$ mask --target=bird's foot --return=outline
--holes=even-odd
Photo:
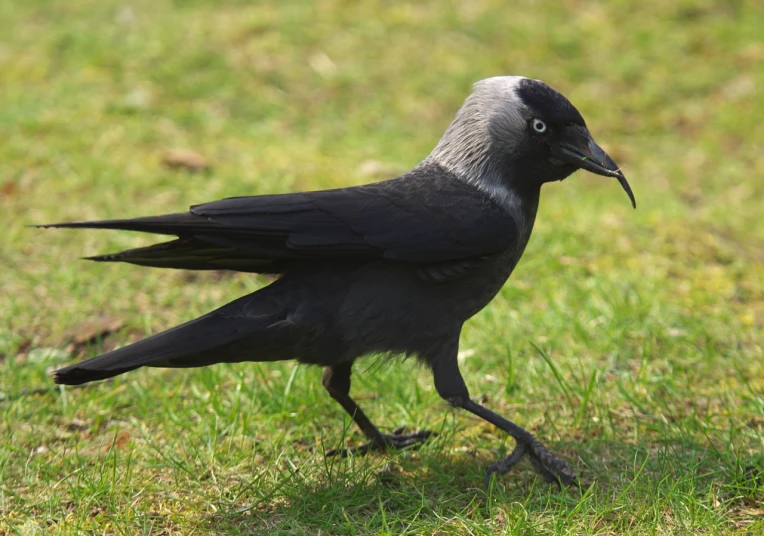
[[[347,457],[350,455],[364,455],[371,451],[399,450],[410,448],[417,448],[423,444],[428,438],[438,436],[436,432],[425,430],[407,434],[404,434],[405,426],[394,430],[392,434],[381,434],[374,440],[358,446],[345,448],[333,449],[326,452],[327,457],[334,456]]]
[[[547,483],[557,483],[561,486],[567,487],[571,486],[580,487],[578,480],[572,467],[566,462],[553,456],[541,443],[533,439],[528,443],[519,443],[508,457],[493,464],[486,471],[485,480],[486,486],[489,486],[491,477],[494,473],[505,474],[527,454],[536,471],[542,476]]]

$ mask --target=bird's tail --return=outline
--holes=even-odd
[[[222,362],[263,361],[275,361],[293,358],[292,351],[298,338],[294,324],[288,320],[285,305],[271,290],[276,284],[241,298],[206,315],[138,342],[102,355],[55,371],[54,379],[57,384],[76,385],[108,378],[145,366],[179,368],[199,367]]]

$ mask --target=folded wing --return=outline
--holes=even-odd
[[[222,269],[266,273],[279,273],[292,261],[316,259],[360,261],[378,259],[427,264],[469,260],[497,253],[511,247],[517,238],[516,226],[510,215],[480,191],[461,181],[447,175],[436,181],[413,172],[394,180],[348,188],[312,192],[232,198],[195,206],[185,213],[131,219],[57,224],[48,227],[76,227],[117,229],[176,235],[178,240],[91,258],[100,261],[119,261],[148,266],[190,269]]]

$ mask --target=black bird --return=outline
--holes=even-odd
[[[281,275],[274,283],[201,317],[131,345],[55,371],[56,383],[74,385],[112,377],[143,366],[181,368],[206,366],[224,362],[295,360],[325,367],[322,382],[328,393],[349,413],[370,441],[354,452],[411,446],[425,441],[432,432],[382,434],[349,395],[352,363],[367,354],[415,356],[432,370],[436,391],[449,403],[473,413],[509,433],[518,443],[512,454],[489,467],[485,477],[505,473],[526,454],[546,481],[570,485],[578,483],[571,465],[555,457],[527,431],[472,400],[458,367],[457,352],[462,324],[489,303],[510,275],[529,241],[543,183],[563,180],[579,168],[618,180],[636,207],[630,187],[612,159],[594,142],[580,113],[564,96],[538,80],[508,76],[480,80],[431,154],[412,170],[395,179],[367,185],[323,191],[231,198],[191,207],[189,212],[131,219],[62,223],[42,227],[96,228],[129,230],[177,236],[173,241],[91,258],[97,261],[119,261],[145,266],[196,270],[221,269]],[[330,454],[348,454],[347,448]]]

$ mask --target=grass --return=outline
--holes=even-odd
[[[66,2],[0,0],[0,205],[5,222],[0,243],[0,534],[593,534],[764,533],[762,477],[764,426],[764,192],[763,7],[756,0],[594,3],[566,1],[382,3],[329,1],[268,3],[77,0]],[[352,391],[376,423],[388,430],[402,424],[442,432],[419,451],[342,460],[325,459],[323,451],[361,437],[320,386],[320,371],[287,363],[219,366],[200,370],[145,370],[79,389],[52,387],[49,369],[190,319],[267,283],[252,276],[184,273],[81,262],[78,257],[151,243],[151,238],[126,233],[43,231],[25,227],[31,223],[155,214],[226,196],[340,186],[382,179],[404,171],[428,154],[476,79],[509,72],[543,79],[564,92],[580,108],[596,138],[624,168],[638,198],[635,212],[615,181],[580,173],[564,183],[545,186],[535,234],[516,272],[494,302],[467,324],[462,340],[463,372],[474,397],[531,431],[579,471],[584,489],[561,491],[538,480],[526,462],[485,489],[482,471],[513,445],[488,424],[445,407],[433,389],[430,375],[410,362],[358,365]],[[163,155],[175,148],[189,148],[208,159],[211,169],[196,174],[163,165]]]

